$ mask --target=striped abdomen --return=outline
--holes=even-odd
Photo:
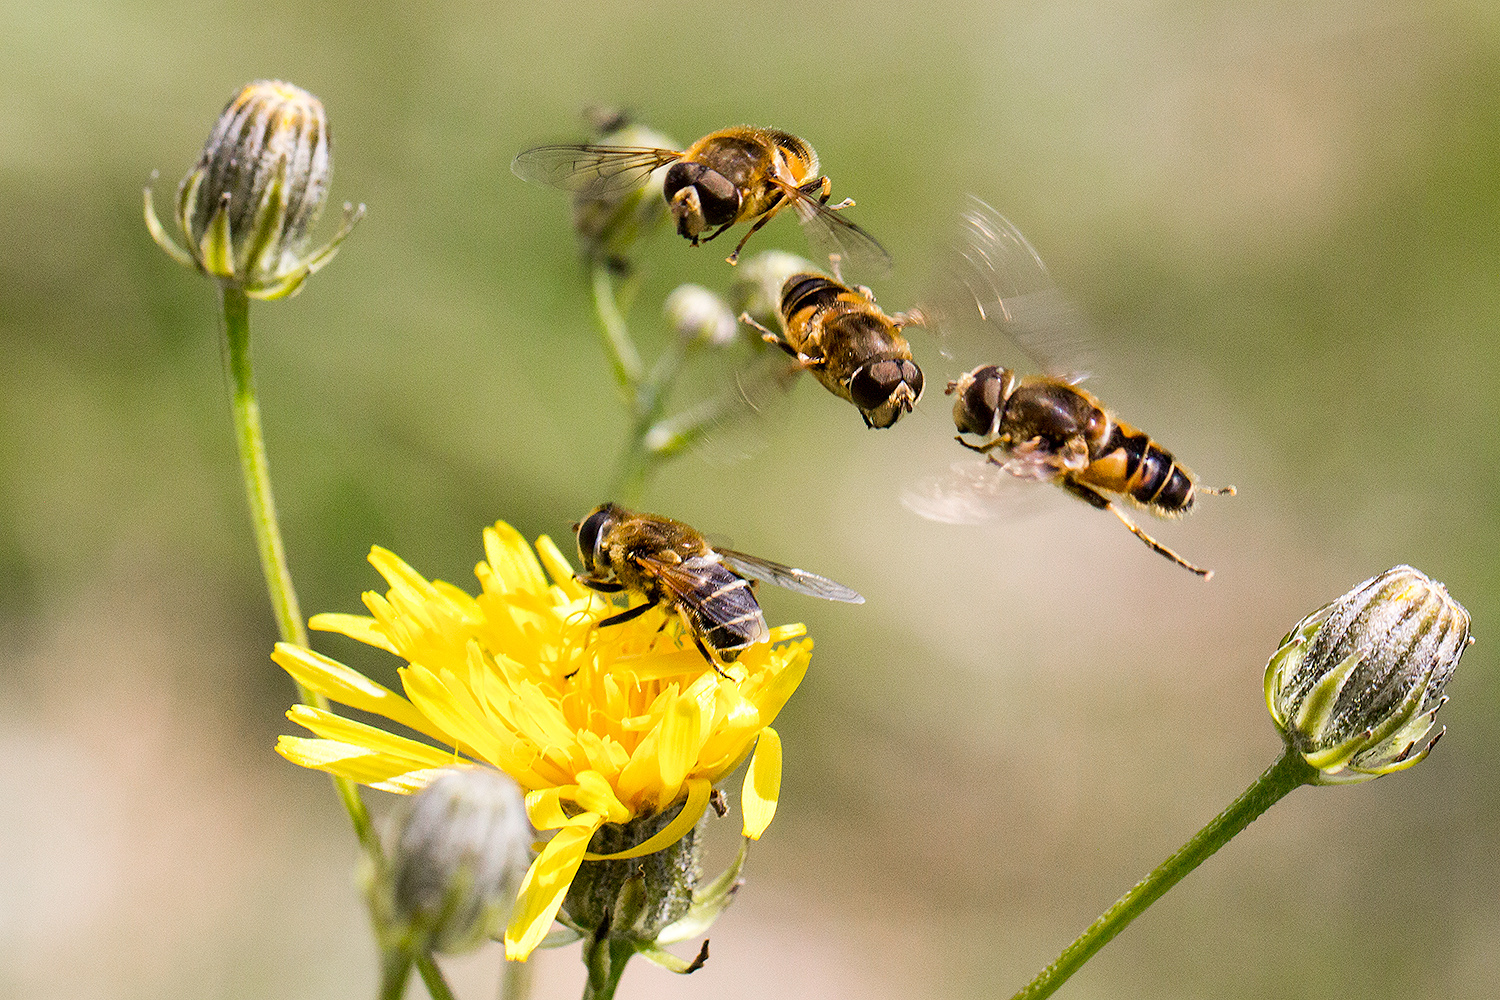
[[[783,286],[780,311],[788,327],[792,327],[794,317],[805,310],[814,311],[831,306],[836,303],[840,295],[850,291],[846,287],[823,275],[809,272],[796,274],[787,279]]]
[[[695,556],[685,560],[682,568],[698,578],[691,590],[676,595],[678,605],[697,637],[724,661],[733,661],[745,648],[765,638],[769,632],[763,613],[748,581],[732,572],[711,556]]]
[[[1179,515],[1187,513],[1195,502],[1194,481],[1190,473],[1177,463],[1170,453],[1144,433],[1126,424],[1113,420],[1103,442],[1092,455],[1089,467],[1077,475],[1080,480],[1126,496],[1160,514]]]

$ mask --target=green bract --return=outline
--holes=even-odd
[[[329,243],[309,253],[310,232],[326,199],[332,164],[328,125],[321,102],[309,92],[280,81],[257,81],[244,87],[225,107],[196,164],[179,185],[176,219],[188,246],[185,250],[170,237],[156,216],[150,187],[145,190],[145,219],[153,238],[171,257],[257,299],[276,299],[295,293],[307,277],[328,263],[365,210],[346,205],[344,223]]]
[[[1432,728],[1436,712],[1447,700],[1443,690],[1469,641],[1469,614],[1444,589],[1443,585],[1404,564],[1371,579],[1297,623],[1268,662],[1264,681],[1267,705],[1287,744],[1319,772],[1316,784],[1355,783],[1412,766],[1426,756],[1438,737],[1418,749]]]

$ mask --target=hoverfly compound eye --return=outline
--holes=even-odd
[[[679,161],[669,167],[663,181],[663,188],[664,196],[670,201],[679,190],[692,184],[708,169],[701,164]]]
[[[989,434],[1004,403],[1007,391],[1005,370],[993,365],[987,365],[976,369],[962,377],[957,384],[957,398],[954,405],[953,414],[955,424],[960,433],[983,435]]]
[[[909,359],[896,358],[872,361],[856,369],[848,384],[849,397],[857,407],[870,428],[889,428],[905,413],[911,412],[921,392],[922,376],[919,368]]]
[[[715,226],[722,225],[733,220],[738,211],[741,200],[740,191],[729,179],[714,170],[704,170],[695,182],[704,218],[708,225]]]
[[[579,525],[577,535],[578,552],[585,571],[591,574],[595,572],[599,542],[607,525],[614,517],[613,505],[607,504],[594,509]]]
[[[873,410],[885,403],[902,379],[900,365],[897,361],[884,360],[866,364],[857,369],[851,378],[849,388],[852,400],[862,410]]]

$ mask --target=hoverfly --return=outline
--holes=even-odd
[[[877,240],[838,213],[855,202],[849,199],[830,206],[831,181],[820,174],[817,154],[806,141],[783,131],[740,125],[708,134],[682,151],[649,147],[584,144],[546,145],[523,151],[512,161],[512,170],[521,179],[593,197],[641,184],[650,173],[669,164],[662,184],[678,233],[696,245],[716,238],[736,223],[757,220],[726,259],[733,266],[747,240],[785,207],[791,206],[817,243],[855,263],[881,270],[889,267],[889,256]]]
[[[837,254],[832,259],[834,278],[808,270],[793,274],[783,283],[778,311],[782,334],[769,330],[744,312],[739,319],[761,331],[764,340],[783,350],[833,394],[855,405],[869,428],[888,428],[912,409],[922,394],[924,377],[902,332],[904,326],[924,324],[921,312],[887,314],[876,304],[873,292],[867,287],[844,284]]]
[[[628,622],[656,606],[677,614],[702,655],[718,670],[721,663],[731,663],[749,646],[768,639],[769,630],[750,581],[765,581],[805,595],[856,604],[865,600],[858,593],[824,577],[738,552],[711,546],[699,532],[684,523],[653,514],[633,512],[608,502],[594,509],[576,526],[578,551],[585,572],[575,578],[593,591],[643,595],[645,602],[597,622],[597,628]]]
[[[994,478],[1006,474],[1017,479],[1051,482],[1095,508],[1110,511],[1149,548],[1207,580],[1212,571],[1194,565],[1147,534],[1121,509],[1121,499],[1164,519],[1189,513],[1198,494],[1234,495],[1234,486],[1217,488],[1200,485],[1190,471],[1147,434],[1116,418],[1100,400],[1077,385],[1083,376],[1063,374],[1054,361],[1048,373],[1023,377],[994,363],[979,366],[949,382],[945,392],[956,397],[952,413],[960,444],[983,456],[981,469],[960,464],[946,480],[906,495],[906,505],[931,520],[970,521],[975,510],[1000,494]],[[948,279],[958,289],[946,305],[933,309],[938,326],[962,321],[961,313],[977,314],[990,331],[1001,330],[1028,353],[1043,354],[1052,330],[1067,334],[1044,264],[1024,237],[990,206],[971,196],[963,218],[962,235]],[[964,435],[980,439],[973,444]]]

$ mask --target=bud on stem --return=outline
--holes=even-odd
[[[346,206],[344,225],[327,245],[309,254],[310,232],[325,202],[332,169],[329,129],[322,103],[309,92],[280,81],[257,81],[246,86],[226,105],[197,162],[179,186],[176,219],[188,246],[185,250],[172,240],[156,217],[151,189],[145,190],[145,217],[153,239],[173,258],[257,299],[276,299],[295,293],[308,276],[327,264],[364,211]]]
[[[1268,709],[1288,745],[1319,771],[1319,784],[1356,783],[1413,766],[1427,755],[1438,737],[1423,744],[1446,697],[1443,691],[1469,641],[1469,614],[1442,585],[1404,564],[1360,584],[1344,596],[1303,619],[1288,634],[1266,667],[1265,688]]]
[[[398,815],[391,857],[371,886],[372,901],[384,932],[386,949],[416,956],[432,952],[460,952],[476,946],[504,927],[530,860],[529,851],[532,835],[520,789],[509,776],[488,767],[451,767],[420,791],[410,796]]]

